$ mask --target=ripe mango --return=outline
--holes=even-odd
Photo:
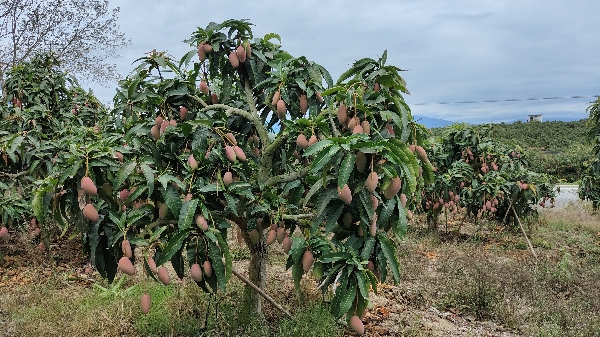
[[[282,242],[286,235],[287,234],[286,231],[285,227],[279,227],[277,230],[276,235],[278,243],[282,243]]]
[[[285,115],[286,111],[286,106],[285,102],[281,99],[279,99],[276,106],[276,110],[279,117],[282,120],[281,115]]]
[[[196,159],[194,157],[192,153],[188,158],[188,164],[192,170],[196,170],[198,167],[198,163]]]
[[[151,136],[156,140],[158,140],[160,137],[160,132],[161,134],[160,128],[155,125],[156,126],[152,126],[151,131]]]
[[[205,217],[201,214],[197,215],[195,220],[196,224],[201,230],[206,231],[208,230],[208,223]]]
[[[8,229],[6,227],[2,227],[1,229],[0,227],[0,238],[7,238],[8,236]]]
[[[184,119],[187,117],[188,109],[185,107],[184,106],[180,106],[179,109],[179,118]]]
[[[337,115],[339,123],[342,124],[346,122],[348,116],[347,115],[347,108],[345,104],[343,103],[341,103],[338,109]]]
[[[406,206],[407,201],[407,197],[403,192],[400,196],[400,200],[403,208],[407,207]]]
[[[373,171],[373,172],[370,173],[366,181],[366,187],[369,192],[372,193],[374,192],[377,186],[378,182],[378,177],[377,173]]]
[[[83,214],[85,218],[92,222],[95,222],[99,220],[99,215],[95,207],[90,203],[89,203],[84,207],[83,211]]]
[[[211,96],[211,103],[213,104],[217,104],[218,102],[218,95],[215,93],[214,92]]]
[[[280,99],[280,92],[278,89],[274,94],[272,100],[272,102],[271,102],[273,106],[276,106],[278,102]]]
[[[230,185],[233,181],[232,172],[228,171],[224,173],[223,178],[223,182],[226,187]]]
[[[155,261],[151,258],[150,257],[147,261],[148,264],[152,272],[155,274],[158,272],[157,267]]]
[[[81,187],[84,192],[89,195],[97,195],[97,189],[93,181],[87,176],[82,178],[81,183]]]
[[[305,115],[308,109],[308,103],[307,96],[304,94],[300,96],[299,103],[302,115]]]
[[[238,58],[240,63],[244,63],[246,59],[246,52],[245,48],[241,45],[237,47],[236,52],[237,58]]]
[[[363,131],[364,134],[370,135],[370,123],[366,120],[362,122],[361,123],[361,124]]]
[[[401,187],[401,179],[398,177],[392,179],[390,184],[386,189],[384,192],[384,197],[385,195],[386,199],[391,199],[400,191]]]
[[[364,327],[364,325],[358,316],[355,315],[350,318],[349,325],[351,329],[355,332],[360,335],[363,335],[365,330]]]
[[[226,144],[225,149],[226,156],[230,162],[235,163],[236,161],[236,154],[234,150],[231,146],[227,145]]]
[[[283,249],[286,254],[291,250],[292,242],[292,240],[287,236],[283,239],[282,243]]]
[[[150,297],[146,292],[141,298],[140,304],[142,313],[144,314],[148,314],[149,311],[151,306],[151,299]]]
[[[243,162],[245,162],[247,159],[244,151],[238,146],[234,146],[233,149],[235,153],[237,159],[238,159]]]
[[[204,262],[203,267],[204,274],[209,278],[212,276],[213,271],[211,263],[208,260]]]
[[[124,273],[132,277],[135,273],[135,269],[130,259],[125,256],[122,256],[118,263],[118,268]]]
[[[306,250],[303,256],[302,262],[304,273],[308,272],[312,266],[314,262],[314,257],[311,251],[310,250]]]
[[[355,163],[358,171],[362,173],[365,171],[367,162],[367,157],[365,153],[358,151],[355,158]]]
[[[309,147],[313,145],[318,141],[317,137],[313,134],[308,141],[308,145]]]
[[[351,203],[352,199],[352,194],[348,185],[346,183],[342,188],[338,187],[338,196],[344,203],[349,204]]]
[[[190,274],[193,280],[197,282],[203,281],[202,280],[202,271],[200,266],[198,263],[194,263],[190,268]]]
[[[199,89],[202,93],[206,95],[209,94],[209,88],[206,82],[202,81],[201,81],[199,85]]]
[[[308,146],[308,140],[307,140],[305,135],[303,134],[299,134],[297,137],[296,143],[298,147],[299,147],[302,149],[306,149]]]
[[[168,285],[170,282],[170,277],[167,268],[163,266],[162,266],[158,268],[158,278],[164,285]]]
[[[266,242],[267,245],[270,245],[276,240],[277,234],[275,230],[270,230],[268,234],[268,236]]]
[[[126,239],[122,241],[122,251],[125,257],[129,258],[130,260],[133,256],[132,248],[131,247],[130,242]]]
[[[234,69],[238,68],[239,66],[240,60],[239,60],[237,55],[235,51],[232,51],[229,55],[229,62]]]
[[[352,133],[355,134],[362,134],[363,132],[364,131],[362,126],[361,125],[357,125],[352,129]]]

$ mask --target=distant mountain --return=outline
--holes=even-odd
[[[414,115],[414,120],[420,124],[422,124],[426,127],[429,128],[433,128],[444,127],[453,124],[453,122],[447,120],[427,117]]]

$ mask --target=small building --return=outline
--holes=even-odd
[[[534,122],[532,121],[542,122],[542,114],[538,114],[536,115],[528,115],[528,122]]]

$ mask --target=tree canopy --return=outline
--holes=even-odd
[[[0,78],[1,80],[9,69],[42,52],[53,52],[60,63],[61,68],[91,81],[106,84],[117,80],[116,65],[107,62],[107,58],[116,57],[118,49],[129,44],[129,40],[121,33],[117,24],[119,8],[110,9],[108,1],[66,0],[0,0]]]

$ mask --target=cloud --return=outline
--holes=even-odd
[[[335,79],[356,60],[365,57],[376,58],[388,49],[388,63],[410,71],[403,73],[412,95],[405,97],[409,104],[455,101],[583,95],[588,96],[600,94],[600,63],[596,61],[600,52],[600,37],[595,30],[596,13],[600,12],[600,1],[582,1],[571,3],[557,0],[539,1],[463,1],[459,2],[435,1],[313,1],[260,1],[227,2],[214,0],[196,1],[167,1],[150,0],[143,3],[123,0],[110,0],[111,6],[121,6],[119,25],[134,44],[121,52],[122,57],[115,60],[121,73],[126,74],[132,69],[131,62],[152,49],[165,50],[178,58],[191,49],[182,42],[199,26],[205,27],[210,21],[218,22],[232,18],[246,18],[255,24],[254,31],[256,37],[275,31],[281,35],[284,48],[296,56],[303,55],[326,67]],[[522,119],[532,112],[553,116],[564,115],[586,117],[587,100],[583,99],[502,103],[435,105],[412,106],[414,114],[457,121],[482,122]],[[110,101],[115,90],[95,88],[102,101]]]

